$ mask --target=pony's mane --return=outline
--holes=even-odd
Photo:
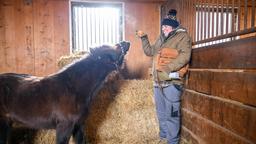
[[[61,69],[58,73],[62,72],[66,70],[76,64],[82,62],[88,61],[93,59],[97,59],[98,57],[99,56],[100,56],[112,53],[114,52],[114,48],[108,45],[101,45],[103,46],[98,46],[94,48],[91,48],[90,51],[91,52],[89,52],[86,54],[85,54],[79,58],[75,60],[69,64],[68,64]]]
[[[114,50],[114,48],[108,45],[101,45],[103,46],[99,46],[91,49],[90,50],[89,56],[93,57],[96,56],[107,54],[111,52],[112,54]]]

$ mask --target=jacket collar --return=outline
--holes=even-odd
[[[178,26],[178,27],[171,32],[170,32],[168,36],[166,37],[162,34],[163,39],[165,40],[169,39],[169,38],[174,36],[175,35],[180,32],[186,32],[187,30],[181,26]]]

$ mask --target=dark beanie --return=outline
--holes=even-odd
[[[178,22],[176,17],[177,11],[173,9],[169,10],[169,11],[167,15],[167,18],[164,18],[161,25],[168,25],[174,27],[172,28],[177,28],[179,26],[179,22]]]

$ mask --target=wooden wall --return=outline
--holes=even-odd
[[[128,3],[129,2],[125,3],[125,39],[129,41],[131,41],[131,48],[129,51],[127,58],[128,78],[138,78],[142,79],[150,77],[149,76],[149,67],[151,67],[151,62],[152,64],[151,58],[146,56],[143,51],[141,43],[141,40],[137,37],[135,35],[136,30],[141,30],[148,34],[151,44],[153,44],[159,35],[160,33],[160,17],[161,3],[136,3],[132,2]]]
[[[27,73],[36,75],[40,76],[49,74],[55,72],[57,69],[56,60],[62,55],[69,54],[69,30],[68,1],[64,0],[1,0],[0,3],[0,63],[0,73],[7,72]]]
[[[256,142],[256,73],[256,37],[252,37],[232,42],[223,43],[217,45],[193,49],[191,65],[190,67],[188,83],[182,99],[183,125],[182,132],[185,139],[194,143],[221,144],[237,143],[242,144],[252,144]]]
[[[31,74],[39,76],[44,76],[55,72],[58,70],[57,63],[58,58],[63,55],[68,55],[70,51],[69,11],[69,0],[0,0],[0,73],[8,72],[25,73]],[[142,50],[141,42],[135,35],[136,30],[140,29],[146,32],[149,36],[151,42],[153,43],[159,34],[160,30],[160,7],[164,0],[113,0],[117,2],[124,2],[125,37],[125,40],[131,41],[131,48],[127,56],[127,77],[132,78],[148,78],[148,69],[151,65],[151,59],[145,56]],[[102,0],[105,2],[108,0]]]

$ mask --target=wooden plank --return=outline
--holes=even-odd
[[[207,2],[206,1],[208,0],[204,0],[204,3],[203,14],[204,12],[203,17],[203,39],[206,39],[206,30],[207,32],[206,26],[207,22],[206,24],[207,20],[206,14],[207,10]]]
[[[191,90],[186,90],[183,95],[182,98],[182,104],[183,108],[191,111],[200,115],[206,119],[209,120],[233,133],[242,137],[247,140],[252,142],[256,141],[256,109],[255,107],[247,106],[241,103],[236,102],[221,98],[217,98],[213,96],[209,95],[202,94]]]
[[[5,37],[5,30],[4,26],[5,28],[4,19],[4,13],[3,9],[4,5],[3,1],[0,1],[0,73],[4,72],[5,65],[4,62],[5,55],[4,54],[4,49],[5,43],[4,45]]]
[[[204,27],[203,26],[203,17],[204,13],[203,15],[204,10],[204,6],[202,5],[204,5],[203,1],[205,0],[202,0],[201,3],[200,8],[201,6],[200,12],[201,16],[200,14],[201,17],[200,22],[200,30],[201,28],[200,35],[200,40],[203,40],[204,39],[203,34]]]
[[[226,11],[225,15],[226,13],[226,17],[225,21],[226,25],[225,34],[228,33],[229,26],[233,25],[231,24],[232,25],[229,24],[229,12],[230,14],[229,5],[229,0],[226,0],[226,4],[225,8],[226,10],[224,11]]]
[[[68,55],[70,52],[70,40],[69,35],[70,37],[69,30],[69,2],[67,1],[53,1],[54,9],[54,39],[55,61],[56,70],[60,69],[57,66],[57,61],[60,57],[64,55]]]
[[[211,31],[211,36],[209,37],[214,37],[214,32],[215,34],[214,28],[216,24],[216,22],[214,22],[213,17],[214,19],[215,7],[215,2],[216,4],[215,0],[212,0],[212,7],[211,12],[212,16],[211,19],[212,23],[211,24],[212,28]]]
[[[3,70],[0,72],[16,72],[15,49],[14,47],[15,43],[14,44],[15,38],[15,30],[14,32],[15,26],[12,20],[15,19],[14,12],[14,0],[3,0],[2,3],[2,4],[3,20],[4,37],[2,43],[3,61],[0,62],[3,63]]]
[[[197,114],[186,109],[182,109],[182,123],[184,127],[185,127],[195,134],[196,136],[201,138],[203,140],[199,143],[216,144],[253,144],[253,142],[247,140],[242,137],[241,137],[226,129],[221,127],[221,126],[216,124],[211,121],[204,118],[198,114]]]
[[[211,0],[208,0],[208,11],[207,12],[208,16],[206,17],[208,17],[207,28],[207,38],[211,37],[210,34],[210,27],[211,29],[210,25],[211,27],[210,22],[211,18],[210,20],[211,6]]]
[[[248,4],[247,0],[244,0],[244,29],[248,28],[247,27],[247,23],[248,11]]]
[[[26,3],[20,0],[15,0],[15,11],[14,16],[15,14],[15,19],[11,19],[15,25],[15,30],[14,28],[15,34],[15,40],[13,43],[15,44],[14,48],[16,53],[16,72],[21,73],[23,73],[34,74],[35,70],[34,65],[34,58],[33,37],[33,9],[32,4]]]
[[[255,97],[256,89],[256,71],[248,72],[227,72],[221,71],[217,72],[211,71],[207,71],[201,70],[203,71],[190,71],[190,73],[188,81],[188,85],[187,87],[192,90],[198,91],[198,92],[216,96],[237,101],[246,104],[254,106],[256,106],[256,101]]]
[[[217,17],[216,20],[217,18],[216,25],[217,23],[216,30],[216,35],[214,36],[218,36],[219,34],[219,0],[217,0],[217,8],[216,13]]]
[[[196,41],[197,41],[201,40],[199,36],[200,31],[199,33],[199,25],[200,21],[199,17],[200,19],[199,12],[200,14],[200,9],[199,4],[200,6],[200,0],[198,0],[196,3],[197,19],[197,30],[196,34],[197,32]]]
[[[235,30],[235,22],[234,24],[235,20],[235,14],[234,10],[235,8],[235,4],[234,0],[232,0],[232,19],[231,30],[232,34]]]
[[[251,27],[255,27],[256,26],[255,23],[255,16],[256,18],[255,9],[255,0],[252,0],[252,6],[251,10],[252,8],[251,12],[252,10],[251,17]]]
[[[238,0],[238,31],[240,31],[241,27],[241,23],[240,25],[241,19],[241,14],[242,16],[241,9],[241,2],[240,1],[242,0]]]
[[[54,44],[53,39],[54,38],[53,34],[54,30],[53,21],[54,21],[53,12],[54,5],[53,5],[52,1],[46,0],[37,0],[39,1],[34,1],[33,6],[34,4],[34,32],[35,52],[35,75],[40,76],[44,76],[49,74],[55,72],[56,68],[56,65],[54,60],[55,56]]]
[[[256,67],[256,37],[249,37],[251,38],[242,39],[235,41],[223,43],[217,45],[213,45],[196,49],[193,49],[192,56],[191,64],[190,68],[200,68],[221,69],[230,69],[234,68],[239,69],[255,69]]]
[[[181,144],[182,142],[186,144],[188,143],[189,144],[200,144],[198,143],[202,140],[197,140],[200,138],[198,138],[188,129],[186,127],[182,126],[181,133]]]
[[[196,11],[197,7],[196,9],[196,4],[195,0],[192,0],[192,6],[190,6],[192,10],[191,11],[192,17],[191,15],[192,23],[192,31],[190,33],[191,38],[192,36],[192,40],[193,42],[196,41],[196,21],[197,21],[196,17],[196,13],[197,9]]]
[[[207,94],[211,94],[211,81],[210,81],[212,78],[213,77],[211,72],[198,72],[190,71],[189,74],[189,76],[187,88],[190,89],[203,93]]]

